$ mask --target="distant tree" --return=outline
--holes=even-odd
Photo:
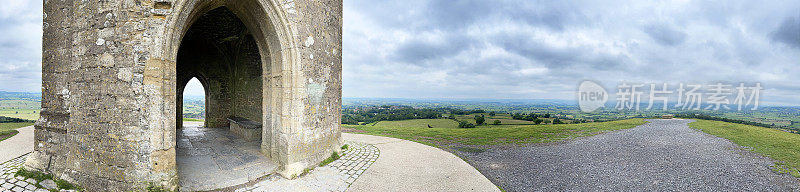
[[[558,118],[554,118],[552,122],[552,124],[563,124],[563,122],[559,119]]]
[[[459,128],[474,128],[475,126],[474,124],[466,122],[467,121],[459,121]]]
[[[538,125],[539,124],[543,122],[543,120],[541,119],[538,119],[534,120],[534,123]]]
[[[501,123],[501,121],[499,120],[494,120],[493,123],[495,125],[500,125]]]
[[[491,112],[489,112],[489,116],[494,116],[497,114],[493,111]]]
[[[354,125],[358,125],[359,123],[358,121],[349,116],[342,116],[341,123],[344,124]]]
[[[485,113],[485,110],[480,109],[476,109],[468,112],[471,114],[474,113]]]
[[[451,113],[449,116],[449,119],[455,119],[456,117],[454,116],[456,115]]]
[[[481,125],[485,122],[485,118],[482,116],[480,116],[476,115],[474,119],[475,119],[477,125]]]
[[[523,120],[532,121],[533,121],[538,118],[538,115],[533,113],[531,113],[529,114],[523,118]]]
[[[519,120],[523,119],[523,115],[518,113],[516,113],[512,115],[512,119]]]
[[[551,115],[548,113],[543,116],[545,118],[550,118]]]

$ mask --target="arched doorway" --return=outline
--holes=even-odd
[[[170,27],[164,32],[165,42],[162,49],[163,60],[154,62],[154,66],[163,64],[164,84],[176,87],[182,78],[178,70],[179,48],[183,47],[190,30],[207,13],[219,8],[225,8],[235,16],[244,26],[252,38],[260,56],[261,70],[261,122],[262,128],[260,152],[278,166],[276,172],[285,178],[293,178],[305,169],[313,167],[336,151],[340,152],[342,142],[339,127],[341,100],[341,1],[321,1],[322,4],[304,4],[308,9],[295,9],[295,2],[286,2],[274,0],[245,0],[237,1],[209,0],[207,1],[175,1],[169,6],[173,11],[167,16],[165,21]],[[153,162],[170,169],[154,169],[158,171],[174,171],[167,174],[177,174],[174,156],[175,152],[170,153],[170,147],[177,147],[176,143],[169,143],[169,140],[175,141],[177,130],[177,120],[168,122],[163,135],[154,131],[153,140],[160,141],[163,137],[164,145],[155,145],[162,150],[152,151]],[[214,93],[215,85],[210,74],[199,73],[195,75],[202,81],[206,80],[208,98],[207,127],[214,126],[214,122],[210,117],[214,116]],[[164,100],[164,106],[174,107],[177,93]],[[173,111],[170,116],[178,117]],[[227,41],[235,38],[222,38]]]
[[[178,114],[178,123],[182,122],[181,127],[204,127],[207,102],[206,97],[206,86],[195,77],[192,77],[183,88],[176,90],[179,96],[182,95],[182,98],[177,98],[176,105],[177,106],[176,111]]]
[[[277,165],[261,153],[262,149],[262,129],[270,127],[263,125],[263,81],[262,61],[270,58],[262,58],[256,41],[251,32],[239,18],[227,6],[221,6],[203,13],[191,25],[183,36],[176,60],[176,125],[177,129],[176,142],[176,159],[179,184],[182,189],[192,191],[217,189],[242,184],[259,177],[271,173],[277,169]],[[185,87],[189,81],[196,77],[205,86],[205,127],[183,127],[182,102]],[[243,130],[250,134],[242,134]],[[249,126],[237,126],[244,124]]]

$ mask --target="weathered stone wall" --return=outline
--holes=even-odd
[[[304,78],[298,81],[299,88],[306,92],[296,101],[305,106],[302,112],[304,119],[301,123],[300,128],[287,133],[288,155],[287,171],[296,173],[306,167],[330,156],[332,151],[341,151],[337,148],[330,149],[342,143],[339,129],[341,110],[341,51],[342,1],[312,1],[295,1],[295,9],[299,12],[296,23],[299,39],[298,50],[303,64],[301,69]]]
[[[263,99],[262,88],[262,71],[261,60],[257,45],[250,35],[242,37],[241,44],[237,53],[234,70],[231,76],[233,84],[233,115],[262,123],[262,103]],[[267,60],[270,58],[264,58]]]
[[[178,72],[179,49],[184,35],[192,24],[206,12],[222,6],[230,9],[244,24],[254,40],[260,57],[261,71],[250,68],[229,71],[251,75],[260,73],[261,91],[249,92],[257,87],[254,79],[247,78],[224,81],[225,75],[199,74],[208,91],[209,104],[222,106],[229,102],[262,107],[238,111],[224,107],[208,107],[222,111],[207,111],[209,117],[215,114],[239,114],[257,120],[253,115],[260,109],[263,125],[262,152],[280,165],[280,173],[285,176],[299,175],[305,167],[313,167],[341,145],[339,126],[341,99],[341,46],[342,0],[248,0],[226,1],[157,0],[97,1],[51,0],[44,3],[44,14],[42,106],[41,117],[35,127],[35,150],[26,163],[27,168],[49,173],[90,190],[109,190],[125,191],[156,185],[177,189],[177,174],[175,154],[178,96],[185,77]],[[251,54],[241,58],[241,62],[255,62]],[[230,84],[245,84],[241,88]],[[210,57],[204,61],[217,62]]]
[[[35,151],[27,163],[29,168],[52,173],[60,178],[80,184],[89,189],[115,188],[126,189],[145,182],[154,175],[150,171],[153,167],[150,162],[152,144],[146,126],[149,122],[142,112],[149,102],[144,97],[146,91],[144,87],[145,55],[148,51],[142,47],[149,39],[144,32],[148,27],[149,10],[133,2],[115,2],[107,1],[88,3],[80,1],[65,0],[61,1],[46,1],[44,6],[43,67],[43,97],[41,119],[36,123],[35,139]],[[158,109],[165,114],[172,111]]]

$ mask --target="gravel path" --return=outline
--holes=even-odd
[[[508,191],[800,191],[800,181],[786,173],[781,175],[771,171],[772,160],[758,155],[728,141],[691,129],[687,125],[690,120],[669,120],[655,119],[643,125],[633,128],[570,141],[561,144],[542,146],[519,147],[507,149],[492,149],[478,153],[457,152],[466,158],[492,181]]]

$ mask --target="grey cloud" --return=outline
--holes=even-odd
[[[421,39],[414,39],[407,43],[401,44],[394,54],[394,59],[414,65],[423,65],[425,61],[441,58],[451,57],[461,52],[474,46],[475,40],[460,34],[451,34],[443,38],[445,39],[440,42],[433,42]]]
[[[436,0],[426,6],[425,11],[431,13],[429,20],[433,25],[429,27],[442,28],[462,28],[467,27],[476,22],[496,22],[501,20],[520,21],[528,25],[535,26],[542,26],[555,31],[562,31],[565,26],[577,23],[582,23],[586,21],[586,16],[578,10],[574,9],[573,3],[565,1],[550,1],[536,0],[532,1],[528,0],[522,1],[495,1],[473,0],[460,1]]]
[[[671,26],[667,24],[652,24],[644,26],[642,30],[657,42],[662,45],[669,46],[673,46],[678,45],[686,41],[687,35],[685,32],[675,29]]]
[[[800,49],[800,18],[789,17],[783,20],[782,24],[774,31],[772,36],[773,40],[784,43],[790,46]]]
[[[578,65],[587,67],[592,69],[603,70],[609,70],[618,68],[628,62],[628,58],[623,55],[617,55],[599,54],[594,52],[592,47],[555,47],[549,46],[544,42],[537,41],[528,35],[524,34],[502,34],[491,38],[493,42],[509,51],[525,57],[543,64],[549,68],[558,70]]]

